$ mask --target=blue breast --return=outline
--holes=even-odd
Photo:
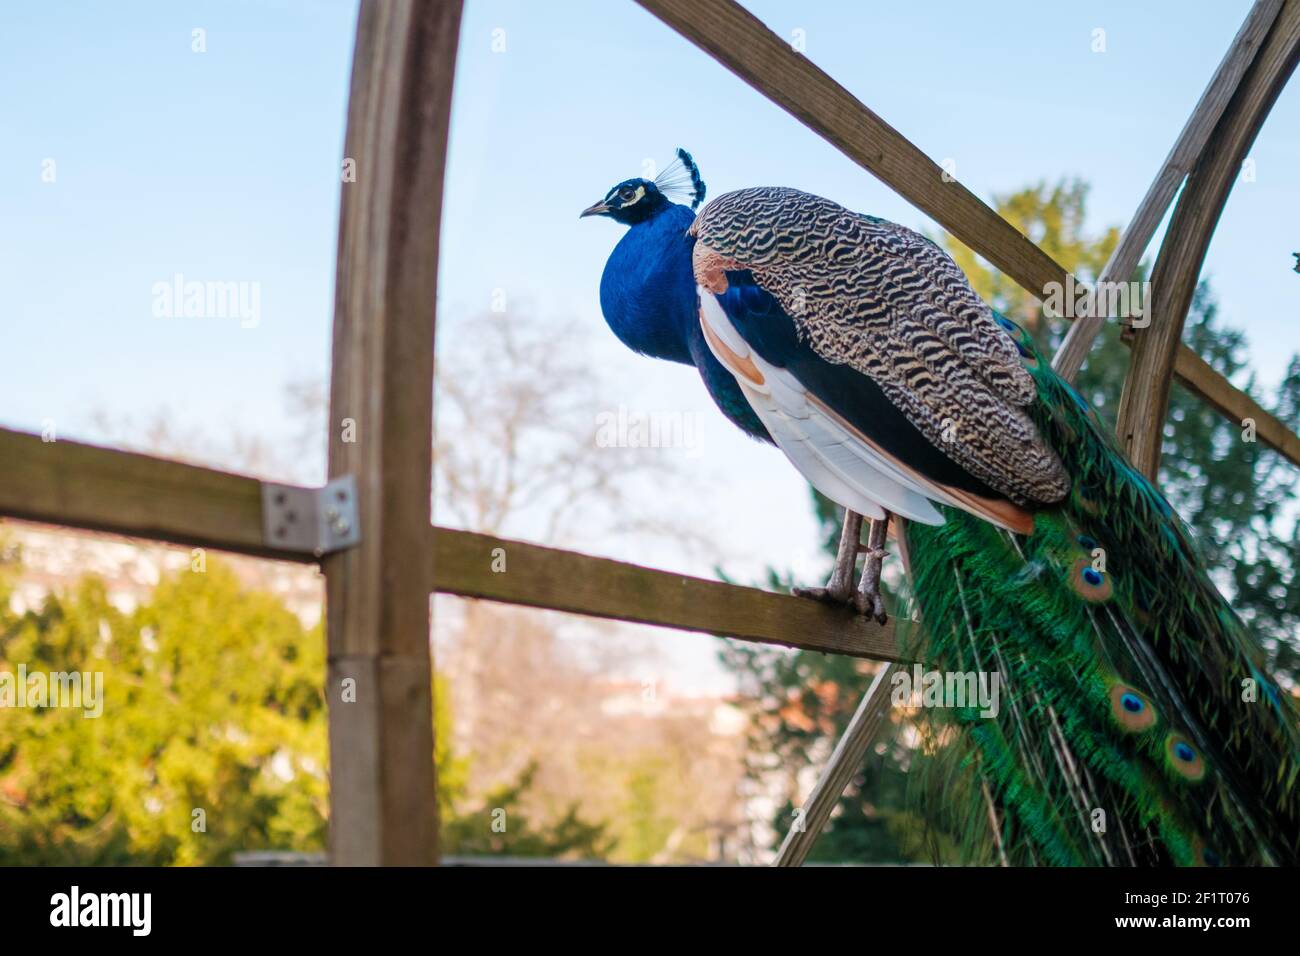
[[[730,373],[714,357],[705,344],[698,317],[698,302],[692,263],[693,238],[686,234],[695,216],[689,208],[674,204],[657,216],[631,227],[611,254],[601,279],[600,302],[608,326],[623,343],[638,353],[697,367],[706,387],[718,407],[733,423],[754,437],[769,441],[770,437]]]
[[[696,321],[696,295],[691,260],[694,240],[685,234],[695,215],[685,206],[672,205],[663,213],[631,227],[614,249],[602,275],[600,294],[602,310],[611,329],[622,342],[636,352],[665,360],[691,364],[692,360],[687,345],[689,324]]]

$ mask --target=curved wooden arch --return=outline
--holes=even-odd
[[[1198,159],[1280,12],[1284,0],[1256,0],[1169,154],[1101,272],[1097,285],[1103,288],[1108,282],[1129,282],[1140,262],[1141,258],[1176,194]],[[1109,315],[1077,317],[1052,359],[1052,367],[1069,382],[1074,381],[1104,325],[1117,317]]]
[[[1158,470],[1172,380],[1183,329],[1212,236],[1243,162],[1271,108],[1300,61],[1300,0],[1288,0],[1211,136],[1202,155],[1191,172],[1165,235],[1151,278],[1151,325],[1135,332],[1134,348],[1118,412],[1117,432],[1135,466],[1152,479]]]
[[[359,546],[327,556],[321,564],[326,576],[331,814],[331,862],[343,865],[416,865],[437,863],[437,816],[431,687],[429,583],[433,572],[430,546],[434,332],[439,235],[452,88],[461,14],[461,0],[364,0],[358,18],[345,139],[345,159],[354,162],[354,177],[344,179],[339,226],[330,406],[329,476],[355,475],[362,537]],[[339,427],[343,420],[353,421],[356,433],[346,438]],[[344,681],[352,681],[353,698],[341,698]]]

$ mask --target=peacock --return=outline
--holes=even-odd
[[[969,857],[1016,865],[1292,865],[1300,863],[1300,729],[1294,699],[1266,672],[1262,650],[1214,586],[1191,533],[1157,489],[1130,464],[1096,411],[1041,355],[1026,330],[984,304],[950,256],[920,233],[796,189],[768,187],[732,191],[703,205],[706,187],[691,155],[681,150],[660,177],[625,179],[584,212],[630,226],[607,259],[600,285],[601,310],[614,335],[638,354],[695,366],[722,414],[752,437],[775,445],[816,489],[846,510],[836,568],[827,586],[796,591],[886,620],[878,581],[891,519],[924,637],[916,652],[940,672],[996,674],[1003,691],[993,712],[970,702],[938,714],[958,778],[946,791],[948,817],[965,821]],[[864,550],[860,530],[864,515],[872,523]],[[865,550],[864,570],[854,586],[857,557]]]

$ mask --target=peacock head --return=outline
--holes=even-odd
[[[628,179],[612,187],[604,198],[583,211],[579,216],[606,216],[626,225],[634,225],[652,217],[669,205],[669,201],[653,182],[645,179]]]
[[[697,208],[704,198],[706,187],[690,154],[679,147],[676,160],[653,180],[641,178],[629,179],[619,183],[610,189],[603,199],[584,210],[579,216],[608,216],[616,221],[629,226],[648,220],[673,205],[670,194],[682,193],[691,200],[691,209]]]

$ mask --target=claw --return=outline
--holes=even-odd
[[[885,625],[889,619],[882,598],[878,589],[873,593],[869,595],[859,591],[854,594],[852,603],[858,613],[873,618],[878,624]]]
[[[853,592],[840,589],[833,589],[829,586],[824,587],[795,587],[790,590],[793,596],[815,600],[822,603],[835,604],[849,604],[853,602]]]
[[[888,619],[879,589],[880,567],[887,553],[884,547],[889,519],[888,512],[883,520],[873,520],[868,544],[864,547],[860,540],[862,517],[852,512],[846,512],[835,569],[826,587],[795,587],[790,591],[793,595],[826,603],[848,606],[884,625]],[[855,588],[853,584],[853,575],[859,552],[867,556],[860,584]]]

